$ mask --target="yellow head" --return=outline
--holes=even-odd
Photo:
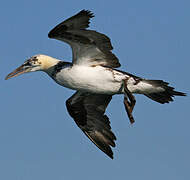
[[[24,62],[21,66],[17,68],[6,76],[6,80],[11,78],[14,77],[15,77],[24,73],[38,71],[43,71],[47,72],[51,70],[50,69],[57,64],[60,60],[58,60],[54,58],[44,55],[40,55],[42,54],[33,56],[29,59]]]

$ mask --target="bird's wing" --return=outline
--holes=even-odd
[[[109,95],[94,94],[77,91],[74,95],[69,98],[66,102],[67,109],[70,115],[75,121],[76,123],[79,127],[96,146],[105,153],[111,158],[113,159],[113,154],[112,150],[110,146],[115,147],[115,142],[116,138],[114,134],[111,130],[110,122],[108,117],[104,114],[107,106],[111,100],[113,96]]]
[[[92,30],[86,30],[89,26],[90,21],[89,23],[90,18],[94,17],[94,16],[91,12],[86,10],[82,10],[77,14],[71,17],[59,24],[49,32],[48,37],[51,38],[63,41],[67,43],[71,46],[73,55],[73,64],[77,64],[90,65],[94,66],[97,65],[102,65],[110,67],[116,68],[120,66],[119,60],[117,58],[111,51],[113,48],[110,39],[105,35]]]

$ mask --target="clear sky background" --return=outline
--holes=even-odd
[[[114,50],[122,65],[121,69],[139,76],[152,79],[162,79],[168,82],[178,90],[189,94],[190,84],[189,80],[190,54],[189,44],[190,40],[190,0],[161,0],[157,1],[149,0],[104,1],[100,0],[93,1],[57,0],[47,1],[37,0],[27,1],[19,0],[15,1],[5,0],[1,2],[0,13],[1,26],[0,31],[0,74],[1,94],[0,109],[1,113],[0,124],[0,180],[7,180],[70,180],[79,179],[102,180],[107,179],[111,180],[120,179],[140,180],[138,179],[151,180],[169,179],[176,180],[190,180],[190,135],[189,131],[190,123],[189,113],[190,107],[189,97],[177,97],[173,103],[162,105],[140,95],[136,96],[137,101],[134,112],[135,124],[131,126],[124,109],[122,96],[115,96],[108,107],[107,112],[111,121],[112,128],[117,137],[116,145],[114,149],[114,160],[110,159],[90,142],[67,113],[65,102],[74,92],[58,85],[44,73],[40,72],[32,73],[21,76],[5,81],[4,77],[31,56],[37,54],[46,54],[61,59],[71,61],[71,49],[67,44],[54,40],[48,39],[47,34],[54,26],[83,9],[90,9],[95,15],[91,22],[91,28],[106,34],[111,38]]]

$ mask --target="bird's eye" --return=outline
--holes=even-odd
[[[27,61],[25,64],[25,66],[31,66],[31,62]]]

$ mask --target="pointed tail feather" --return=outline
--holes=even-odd
[[[150,86],[151,84],[153,88],[157,89],[157,92],[151,92],[149,93],[147,92],[143,94],[148,97],[157,102],[162,103],[160,104],[169,103],[171,101],[173,101],[173,97],[176,96],[186,96],[186,94],[182,92],[175,91],[173,87],[167,85],[170,84],[161,80],[143,80],[143,82],[149,84]]]

